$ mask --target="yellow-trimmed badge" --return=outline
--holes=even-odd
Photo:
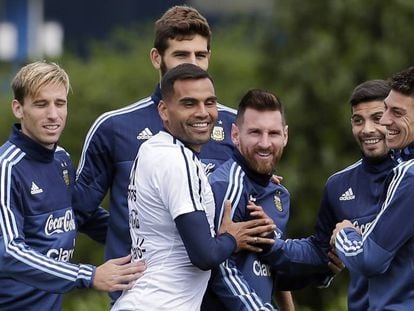
[[[283,211],[282,203],[280,198],[276,195],[274,197],[274,203],[277,210],[281,212]]]
[[[63,178],[65,182],[66,185],[69,186],[70,182],[68,171],[69,170],[65,169],[63,171]]]
[[[219,120],[216,125],[215,125],[211,134],[211,139],[215,140],[216,141],[223,141],[225,137],[224,130],[222,126],[223,121]]]

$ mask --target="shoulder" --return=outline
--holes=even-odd
[[[130,105],[114,110],[109,111],[104,113],[97,118],[91,127],[88,136],[92,135],[96,131],[100,128],[107,126],[112,127],[114,123],[118,123],[122,124],[125,120],[125,119],[133,116],[142,114],[145,115],[146,108],[148,108],[155,104],[151,97],[147,97]]]
[[[169,134],[163,131],[161,131],[155,135],[147,141],[142,144],[139,153],[139,157],[144,158],[152,162],[156,162],[164,166],[172,167],[180,165],[181,167],[183,158],[193,159],[193,161],[196,157],[192,151],[187,148],[179,141]]]
[[[281,184],[275,184],[276,192],[281,194],[282,193],[288,196],[290,196],[290,194],[287,188]],[[272,183],[271,181],[269,185],[273,185],[273,181]]]
[[[217,106],[217,110],[218,108],[219,113],[221,113],[225,115],[231,115],[235,116],[237,114],[237,110],[233,108],[226,106],[222,104],[218,103]]]
[[[209,180],[210,184],[221,183],[226,182],[224,183],[229,183],[232,181],[237,180],[241,178],[244,178],[245,175],[243,171],[239,165],[233,159],[229,159],[221,165],[209,175]]]
[[[74,169],[70,154],[63,148],[59,146],[58,146],[55,151],[55,155],[54,156],[55,160],[56,160],[62,163],[62,165],[68,166],[71,168],[69,169]]]
[[[55,151],[55,157],[59,157],[61,156],[69,158],[70,156],[70,155],[63,147],[59,146],[58,145]]]
[[[392,170],[394,175],[394,179],[403,179],[408,178],[410,179],[414,177],[414,159],[410,159],[412,160],[405,161],[399,164]]]
[[[0,160],[2,161],[10,156],[16,150],[20,150],[16,145],[9,141],[7,141],[2,145],[0,147]]]
[[[351,174],[362,167],[362,159],[361,159],[341,170],[336,172],[329,177],[327,181],[327,183],[335,182],[337,180],[345,177],[346,176]]]
[[[17,146],[9,141],[5,142],[0,148],[0,166],[2,169],[6,167],[9,167],[10,163],[13,166],[17,165],[25,156],[25,153]]]
[[[218,116],[219,119],[222,120],[228,121],[232,123],[234,122],[237,112],[237,110],[223,105],[221,104],[217,104]]]

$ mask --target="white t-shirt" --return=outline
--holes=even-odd
[[[214,198],[209,184],[201,163],[196,154],[167,132],[162,131],[146,142],[141,147],[131,172],[131,176],[128,191],[128,201],[133,261],[144,260],[147,266],[143,276],[136,281],[132,289],[125,291],[115,304],[112,310],[199,310],[210,275],[210,271],[203,271],[192,265],[175,224],[174,219],[180,215],[198,210],[205,211],[210,227],[211,235],[214,236]]]

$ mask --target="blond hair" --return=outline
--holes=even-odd
[[[69,93],[70,85],[69,78],[67,74],[60,66],[53,62],[49,63],[45,61],[36,61],[38,62],[31,63],[21,68],[13,79],[11,85],[14,95],[14,99],[18,100],[22,104],[25,97],[28,96],[35,97],[41,88],[48,85],[58,85],[62,84],[66,89],[66,93]]]

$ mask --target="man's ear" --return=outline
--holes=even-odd
[[[239,145],[239,130],[238,126],[234,123],[232,124],[231,133],[231,138],[234,145],[237,146]]]
[[[18,120],[19,118],[19,120],[23,118],[23,107],[21,103],[18,100],[14,99],[11,104],[13,113]]]
[[[168,121],[168,117],[167,104],[162,100],[161,99],[158,105],[158,111],[160,116],[164,123]]]
[[[288,125],[286,125],[284,129],[284,135],[285,133],[284,137],[285,135],[283,146],[285,147],[287,145],[288,141]]]
[[[152,48],[150,52],[150,58],[153,66],[156,70],[160,70],[161,66],[161,64],[162,58],[160,54],[156,48]]]

